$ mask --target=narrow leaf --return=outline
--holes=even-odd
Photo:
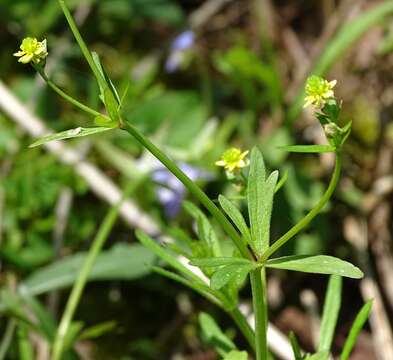
[[[298,255],[294,256],[288,256],[267,260],[266,267],[313,273],[337,275],[352,278],[362,278],[363,274],[360,269],[348,262],[331,256],[319,255]]]
[[[246,360],[248,359],[248,355],[246,351],[242,351],[232,350],[225,356],[223,360]]]
[[[366,304],[365,303],[357,315],[351,328],[348,336],[344,345],[343,351],[340,356],[340,360],[348,360],[357,338],[361,330],[368,318],[372,308],[373,300],[369,300]]]
[[[217,236],[211,224],[205,214],[198,208],[193,204],[187,201],[184,201],[183,205],[185,209],[197,222],[198,231],[198,235],[202,241],[204,241],[210,250],[212,255],[218,257],[222,255],[220,244],[218,240]]]
[[[221,206],[225,212],[233,222],[239,230],[244,238],[246,239],[247,243],[250,243],[251,239],[251,235],[248,227],[241,213],[235,205],[228,199],[224,196],[223,195],[219,195],[218,199]]]
[[[238,288],[242,284],[245,279],[247,275],[255,266],[251,263],[247,264],[231,264],[224,267],[216,271],[213,275],[210,282],[212,289],[217,290],[221,289],[223,287],[233,280]]]
[[[318,352],[326,351],[328,354],[330,351],[336,326],[341,303],[342,281],[342,277],[336,275],[332,275],[329,280],[327,292],[325,298],[322,317],[319,337],[319,341]]]
[[[224,265],[237,264],[252,264],[252,262],[248,260],[243,258],[227,257],[218,257],[214,258],[195,258],[191,259],[190,264],[191,265],[201,267],[216,267]]]
[[[294,354],[295,360],[303,360],[303,358],[301,354],[301,351],[300,346],[295,335],[292,331],[290,331],[289,336],[290,341],[292,349]]]
[[[111,90],[107,87],[105,89],[103,94],[104,98],[105,107],[111,119],[116,122],[118,121],[120,117],[118,109],[118,104]]]
[[[329,352],[327,351],[322,351],[314,354],[308,355],[304,358],[307,360],[327,360],[329,355]]]
[[[92,269],[89,275],[89,280],[134,279],[147,275],[150,271],[150,267],[156,259],[152,253],[139,244],[118,244],[109,250],[102,251],[98,256]],[[75,281],[79,273],[81,266],[84,262],[86,257],[86,253],[76,253],[78,254],[68,256],[50,265],[43,267],[29,275],[22,283],[20,287],[21,294],[38,295],[57,289],[64,288],[72,285]]]
[[[266,235],[269,235],[269,229],[264,229],[263,226],[267,221],[263,221],[265,214],[264,208],[265,206],[265,179],[266,175],[265,166],[261,152],[257,148],[253,147],[251,154],[251,159],[250,170],[248,178],[248,206],[252,239],[252,246],[259,256],[264,252],[268,245]]]
[[[80,127],[71,129],[58,133],[45,136],[39,139],[30,145],[29,146],[30,148],[34,147],[39,146],[48,142],[57,140],[61,140],[79,137],[83,137],[111,130],[115,127],[99,127],[84,128]]]
[[[216,322],[208,313],[201,312],[198,317],[199,324],[201,328],[202,332],[202,336],[205,342],[214,347],[217,352],[222,356],[223,356],[230,351],[236,349],[235,344],[225,335]]]
[[[177,270],[184,275],[191,279],[195,280],[196,282],[203,283],[201,279],[191,271],[181,264],[179,260],[174,256],[170,252],[160,245],[152,238],[141,231],[137,229],[136,234],[138,239],[141,243],[169,265],[173,268]]]
[[[291,145],[287,146],[280,146],[279,149],[290,152],[301,153],[321,153],[334,152],[335,150],[333,146],[329,145]]]

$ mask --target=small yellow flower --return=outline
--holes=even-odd
[[[15,57],[20,57],[18,61],[24,64],[26,64],[32,61],[34,64],[38,64],[42,60],[46,58],[48,54],[47,49],[47,44],[46,39],[40,42],[36,38],[26,37],[22,42],[20,48],[21,50],[13,54]]]
[[[334,98],[334,93],[333,89],[337,82],[336,80],[328,82],[328,81],[320,77],[313,75],[308,78],[305,88],[306,95],[305,99],[304,108],[308,107],[308,106],[312,105],[318,108],[322,108],[325,104],[328,99]]]
[[[223,153],[220,160],[215,163],[218,166],[222,166],[229,174],[233,174],[236,171],[249,165],[249,161],[246,157],[249,151],[248,150],[243,152],[241,152],[241,150],[237,148],[230,148]]]

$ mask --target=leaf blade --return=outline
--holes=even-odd
[[[79,127],[54,134],[51,134],[40,138],[28,146],[31,148],[39,146],[51,141],[62,140],[80,137],[83,137],[100,133],[115,129],[112,127],[108,127],[98,126],[100,127],[83,128]]]
[[[358,279],[363,277],[363,273],[360,269],[348,262],[331,256],[319,255],[297,255],[293,256],[286,256],[268,260],[265,267],[312,273],[336,275]]]
[[[289,152],[298,153],[323,153],[334,152],[335,150],[334,146],[328,145],[289,145],[287,146],[283,146],[277,147],[281,150]]]

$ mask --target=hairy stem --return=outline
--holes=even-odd
[[[275,252],[281,247],[289,240],[298,233],[306,226],[311,222],[313,218],[317,215],[326,204],[332,195],[337,185],[340,175],[341,170],[342,156],[340,150],[336,154],[336,158],[334,171],[328,187],[326,191],[315,207],[310,210],[311,211],[286,233],[270,246],[262,256],[259,261],[264,262]]]

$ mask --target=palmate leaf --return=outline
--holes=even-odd
[[[334,146],[328,145],[290,145],[288,146],[280,146],[279,149],[282,150],[289,152],[300,153],[323,153],[334,152],[335,150]]]
[[[36,141],[28,146],[31,148],[44,144],[51,141],[68,139],[72,138],[83,137],[104,132],[114,129],[114,127],[106,127],[101,126],[95,127],[85,128],[79,127],[54,134],[48,135],[41,138]]]
[[[346,277],[359,279],[363,277],[363,273],[360,269],[348,262],[331,256],[319,255],[297,255],[293,256],[288,256],[267,260],[266,267],[311,273],[325,274],[338,275]]]
[[[259,257],[269,246],[270,228],[270,224],[273,202],[273,198],[278,177],[278,171],[274,171],[266,181],[266,172],[262,154],[257,148],[253,148],[251,155],[250,173],[248,179],[248,206],[250,221],[252,241],[252,246]]]

